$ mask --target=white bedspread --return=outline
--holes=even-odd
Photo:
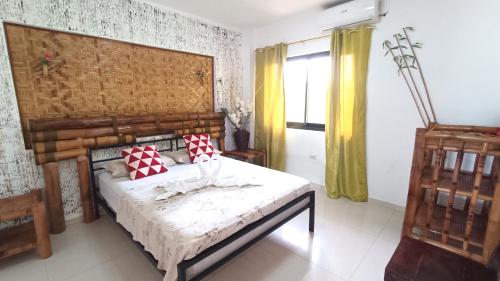
[[[173,178],[199,175],[199,171],[196,165],[180,165],[169,168],[167,173],[153,176],[133,181],[125,178],[114,179],[108,172],[99,175],[99,182],[102,189],[113,187],[116,198],[111,205],[117,214],[117,221],[132,233],[134,239],[142,243],[147,251],[151,252],[158,261],[158,267],[167,272],[163,281],[173,281],[177,279],[177,264],[184,260],[189,259],[211,246],[223,240],[247,225],[271,213],[295,198],[313,189],[313,185],[302,178],[224,157],[224,168],[221,174],[233,175],[237,173],[259,177],[265,185],[259,186],[218,188],[210,187],[174,197],[163,201],[155,201],[156,197],[164,191],[156,187],[166,180],[172,180]]]

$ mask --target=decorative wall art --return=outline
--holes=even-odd
[[[29,119],[60,118],[80,118],[114,116],[134,116],[159,113],[201,112],[210,112],[214,111],[213,74],[213,57],[140,45],[119,41],[6,23],[4,25],[23,131],[27,148],[31,147],[27,132]],[[40,58],[39,53],[45,54]]]

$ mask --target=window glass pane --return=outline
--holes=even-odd
[[[322,56],[320,57],[314,57],[309,60],[308,71],[308,80],[307,84],[308,88],[307,111],[307,123],[325,124],[325,111],[326,97],[330,75],[331,62],[329,56]]]
[[[286,62],[284,71],[285,94],[286,116],[287,122],[304,122],[305,108],[306,78],[307,80],[307,67],[308,59],[300,59],[298,60],[293,60]]]

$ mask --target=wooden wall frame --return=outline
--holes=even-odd
[[[115,116],[133,117],[148,114],[174,114],[184,112],[199,113],[214,112],[214,94],[215,90],[214,57],[175,50],[171,50],[112,39],[4,22],[4,27],[9,57],[18,104],[26,148],[31,148],[29,120],[72,118],[76,119]],[[41,71],[39,65],[44,52],[49,52],[53,57],[53,64],[48,73]]]

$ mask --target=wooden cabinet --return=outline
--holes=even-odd
[[[224,156],[235,159],[245,161],[251,163],[260,165],[264,167],[267,167],[267,158],[266,151],[260,150],[248,149],[248,150],[244,152],[236,150],[230,151],[224,151],[223,156]]]

